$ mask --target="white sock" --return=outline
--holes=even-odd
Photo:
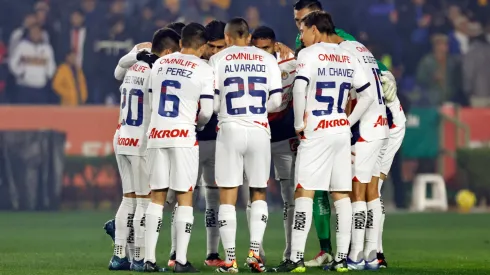
[[[187,256],[186,258],[189,243],[193,224],[194,220],[193,211],[193,207],[189,206],[179,206],[176,211],[175,218],[175,227],[177,234],[177,240],[176,261],[183,265],[187,264]]]
[[[236,230],[237,226],[236,213],[235,206],[227,204],[221,204],[219,208],[218,217],[219,230],[222,243],[226,256],[226,262],[229,263],[236,260],[235,250],[236,236]]]
[[[251,202],[250,200],[247,202],[246,213],[248,228],[250,229],[250,222],[251,206]]]
[[[260,249],[263,239],[267,223],[268,217],[268,207],[266,201],[262,200],[258,200],[251,203],[250,220],[250,228],[254,230],[250,230],[250,249],[258,255],[260,254]]]
[[[134,259],[137,261],[142,261],[145,257],[145,213],[149,203],[152,201],[147,198],[136,198],[137,204],[135,213],[133,221],[134,235],[134,243],[135,247],[134,254]]]
[[[219,197],[219,189],[215,188],[205,188],[205,198],[206,204],[205,219],[205,223],[207,238],[207,255],[214,253],[218,253],[218,251],[220,236],[218,224],[218,219]]]
[[[382,239],[384,226],[385,216],[385,211],[384,202],[382,198],[380,197],[381,206],[382,212],[380,219],[379,235],[378,242],[378,253],[383,253],[383,248]]]
[[[383,181],[381,178],[379,178],[378,185],[379,196],[381,196],[381,193]]]
[[[146,262],[148,261],[156,264],[156,248],[160,231],[162,224],[163,206],[158,204],[152,203],[150,202],[147,208],[145,218],[145,257],[144,261]]]
[[[312,213],[313,211],[313,201],[311,198],[301,197],[295,200],[295,211],[293,224],[292,231],[291,248],[291,252],[290,261],[297,262],[304,258],[304,254],[307,237],[310,229],[313,217]]]
[[[346,259],[349,251],[349,246],[351,237],[352,221],[352,206],[351,201],[349,197],[347,197],[334,202],[336,213],[336,242],[337,248],[335,257],[335,261],[339,262],[343,259]]]
[[[371,201],[367,203],[367,212],[366,233],[365,237],[364,258],[367,261],[371,261],[376,259],[376,255],[378,247],[379,230],[381,214],[382,212],[381,207],[381,203],[379,198]]]
[[[172,209],[171,221],[171,225],[170,230],[171,228],[171,250],[170,254],[173,254],[176,250],[177,235],[175,225],[175,217],[176,211],[178,207],[178,203],[175,203],[174,207]]]
[[[363,259],[364,241],[365,236],[366,224],[367,207],[366,202],[362,201],[352,202],[352,211],[353,215],[352,226],[351,245],[351,249],[349,255],[349,257],[352,261],[357,262],[361,261]]]
[[[294,185],[291,180],[280,180],[281,188],[281,193],[283,201],[283,221],[285,236],[285,243],[286,247],[283,253],[283,259],[289,259],[291,254],[291,234],[294,217],[294,208],[295,204],[294,199],[294,193],[295,189]]]
[[[120,205],[115,217],[115,227],[116,225],[115,234],[115,238],[114,255],[120,258],[126,257],[126,248],[132,227],[133,220],[136,206],[136,199],[132,198],[123,197]]]

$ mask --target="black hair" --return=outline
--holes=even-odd
[[[334,26],[332,18],[330,14],[323,11],[315,11],[305,16],[301,21],[306,27],[311,28],[312,26],[316,26],[316,27],[320,33],[325,33],[329,35],[335,34],[335,26]]]
[[[273,41],[277,40],[276,39],[276,36],[274,31],[272,28],[265,26],[258,26],[260,27],[256,28],[252,34],[252,38],[253,40],[258,39],[269,39]]]
[[[298,0],[293,6],[294,9],[299,11],[306,8],[314,11],[318,10],[322,10],[322,4],[317,0]]]
[[[207,43],[206,31],[205,27],[198,23],[193,22],[185,26],[182,31],[182,47],[184,48],[188,48],[197,49]]]
[[[164,27],[174,30],[180,37],[182,34],[182,30],[186,25],[184,23],[180,22],[173,22],[168,24]]]
[[[246,20],[242,18],[238,17],[236,17],[232,19],[226,24],[225,31],[227,34],[234,38],[243,38],[248,36],[249,34],[249,26]]]
[[[174,30],[167,28],[164,28],[157,30],[154,34],[152,42],[152,47],[151,51],[154,53],[160,53],[168,49],[172,51],[173,52],[177,51],[180,49],[179,45],[180,35],[175,32]]]
[[[224,32],[226,24],[226,23],[216,20],[214,20],[210,22],[205,26],[206,31],[206,35],[209,41],[211,42],[224,39]]]

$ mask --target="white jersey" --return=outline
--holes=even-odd
[[[121,109],[120,113],[121,117],[119,135],[117,142],[117,154],[142,156],[145,155],[147,141],[146,136],[150,118],[149,93],[149,81],[151,69],[147,63],[139,61],[127,70],[122,85],[120,86],[121,98]]]
[[[387,107],[388,107],[392,115],[392,120],[393,124],[391,128],[399,128],[397,127],[403,128],[405,127],[406,119],[403,109],[399,100],[397,96],[393,102],[391,102],[387,103]]]
[[[151,121],[148,132],[148,148],[191,147],[196,145],[196,119],[198,111],[198,103],[201,98],[206,98],[213,99],[213,70],[206,62],[195,56],[184,54],[177,52],[160,58],[155,62],[151,73],[152,105]]]
[[[267,101],[270,95],[277,92],[282,92],[281,72],[274,56],[260,49],[253,47],[244,47],[232,46],[211,57],[209,64],[213,67],[215,74],[215,93],[219,95],[220,103],[218,117],[219,125],[224,123],[233,122],[248,126],[262,127],[270,133],[268,121]]]
[[[281,106],[276,110],[279,112],[285,110],[290,104],[293,98],[292,92],[294,80],[296,75],[296,71],[297,63],[295,58],[293,54],[290,54],[287,59],[282,60],[279,56],[280,56],[278,52],[276,55],[278,64],[281,71],[282,84],[283,94]]]
[[[305,113],[307,114],[307,120],[304,132],[306,138],[312,138],[325,136],[325,134],[329,134],[350,133],[350,127],[345,112],[349,91],[354,88],[361,91],[370,86],[369,82],[357,58],[347,51],[343,49],[336,44],[326,43],[318,43],[304,49],[299,53],[296,79],[301,79],[305,80],[309,83],[307,88]]]
[[[339,43],[340,47],[352,53],[359,61],[363,69],[371,84],[364,92],[369,94],[374,100],[365,113],[361,116],[359,129],[361,137],[365,140],[369,141],[388,138],[389,134],[388,122],[386,112],[386,107],[384,101],[381,81],[380,80],[381,71],[380,71],[376,60],[370,51],[362,44],[356,41],[346,41]],[[357,93],[353,94],[358,98],[359,96]]]

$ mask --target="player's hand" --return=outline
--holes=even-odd
[[[136,47],[138,51],[148,48],[149,49],[153,48],[152,47],[152,43],[150,42],[146,42],[138,44],[137,43]]]
[[[303,127],[301,129],[295,130],[296,132],[296,134],[300,140],[304,138],[304,131],[306,128],[307,124],[307,120],[308,114],[305,112],[303,119]]]
[[[151,69],[152,67],[154,62],[159,58],[157,55],[150,53],[145,50],[141,51],[137,54],[137,60],[140,61],[146,62],[150,67]]]
[[[397,93],[397,89],[396,82],[395,78],[391,72],[387,71],[386,72],[382,72],[382,74],[380,78],[381,82],[382,82],[383,94],[387,102],[392,102],[396,99]]]
[[[274,47],[275,52],[279,52],[280,56],[281,59],[284,60],[289,58],[290,54],[294,54],[294,51],[285,45],[279,42],[276,42],[275,45],[275,49]]]

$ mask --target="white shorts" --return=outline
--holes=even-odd
[[[150,190],[148,174],[147,169],[147,159],[143,156],[121,155],[116,154],[116,159],[121,177],[122,185],[124,194],[133,193],[140,196],[145,196],[149,194]]]
[[[301,140],[297,153],[295,169],[295,178],[296,188],[301,187],[307,190],[334,191],[352,191],[351,174],[351,168],[350,133],[342,133],[314,139],[305,139]]]
[[[269,135],[265,130],[258,127],[247,127],[232,122],[223,124],[218,132],[216,143],[216,165],[215,169],[216,179],[216,183],[218,187],[225,187],[229,188],[243,185],[243,177],[245,173],[249,182],[249,187],[256,188],[266,188],[268,180],[270,176],[271,156],[271,144]]]
[[[392,165],[395,155],[398,151],[402,144],[405,135],[405,131],[406,131],[405,127],[397,127],[390,130],[390,135],[388,141],[388,143],[383,146],[381,150],[380,158],[381,166],[380,172],[385,175],[388,175]]]
[[[165,148],[149,148],[147,151],[148,156],[149,178],[151,190],[158,190],[170,188],[175,191],[182,192],[192,191],[196,185],[199,161],[199,146],[195,146],[193,147]]]
[[[353,173],[352,171],[353,177],[352,181],[357,181],[361,183],[367,183],[371,182],[372,176],[379,176],[381,167],[381,163],[379,159],[379,156],[381,152],[381,148],[388,142],[388,139],[380,139],[382,140],[364,141],[359,141],[354,145],[352,149],[355,153],[354,164],[352,167]]]
[[[199,141],[199,166],[198,175],[197,186],[210,187],[217,187],[215,184],[215,161],[216,141],[212,140],[208,141]]]
[[[275,171],[275,176],[277,180],[287,180],[294,179],[294,166],[296,157],[297,149],[299,145],[299,139],[295,138],[285,140],[271,143],[271,153]]]

